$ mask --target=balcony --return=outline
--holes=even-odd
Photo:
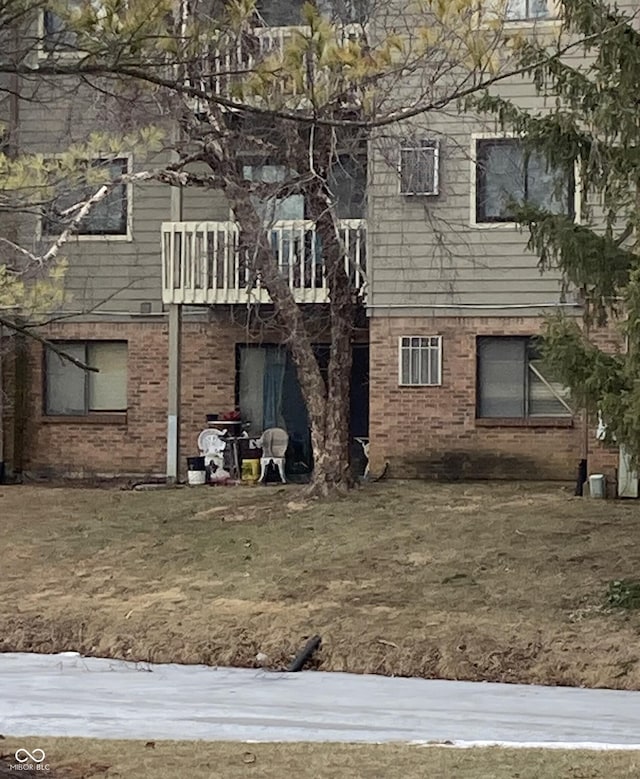
[[[238,91],[247,79],[246,73],[250,72],[260,63],[272,56],[281,57],[287,44],[295,35],[309,33],[306,27],[276,27],[274,28],[254,28],[252,39],[245,39],[223,53],[213,52],[210,56],[209,63],[202,69],[211,73],[211,83],[202,82],[201,87],[205,89],[211,89],[214,94],[228,98],[239,97]],[[286,88],[281,79],[278,88],[284,92]],[[297,90],[289,84],[288,88],[294,95]]]
[[[278,66],[288,45],[299,36],[309,36],[310,28],[301,25],[297,26],[254,27],[250,35],[244,36],[222,50],[213,48],[200,59],[192,64],[188,78],[188,83],[207,93],[241,102],[272,106],[274,98],[284,101],[290,109],[306,107],[308,86],[306,74],[302,74],[302,80],[298,81],[287,69]],[[348,23],[335,25],[336,43],[340,44],[360,39],[363,34],[363,26]],[[260,80],[251,78],[252,71],[270,59],[275,69],[272,80],[267,86]],[[203,110],[199,99],[194,99],[194,111]]]
[[[166,222],[162,224],[162,249],[163,303],[168,304],[206,305],[229,304],[268,303],[271,299],[258,278],[252,280],[243,255],[238,246],[238,226],[234,221],[222,222]],[[323,265],[321,240],[316,234],[314,223],[309,221],[278,221],[269,231],[272,245],[282,275],[287,278],[297,303],[328,303],[328,294]],[[340,221],[340,237],[344,246],[345,266],[353,286],[363,295],[366,284],[366,222],[355,219]]]

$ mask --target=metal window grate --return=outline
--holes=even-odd
[[[439,142],[434,140],[424,140],[416,143],[403,145],[400,150],[400,193],[406,195],[412,195],[433,196],[439,194]]]
[[[441,368],[442,340],[441,336],[404,336],[400,338],[399,361],[399,385],[404,386],[436,386],[441,384]]]

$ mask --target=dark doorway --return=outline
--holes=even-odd
[[[256,436],[269,427],[282,427],[288,432],[290,440],[287,456],[287,472],[291,477],[308,475],[313,467],[308,417],[295,366],[287,349],[279,345],[240,345],[237,350],[237,402],[244,422],[250,422],[249,433]],[[350,426],[351,437],[368,437],[369,411],[369,344],[358,344],[353,347],[353,363],[351,381]],[[329,355],[329,347],[325,345],[315,345],[316,356],[325,381]],[[352,459],[357,460],[356,469],[361,470],[362,447],[356,443],[351,448]]]

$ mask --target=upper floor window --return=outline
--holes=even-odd
[[[82,236],[126,236],[128,232],[129,186],[123,182],[118,184],[99,202],[93,206],[74,232]],[[42,232],[47,235],[58,235],[65,229],[73,215],[69,216],[64,213],[66,209],[87,199],[99,189],[99,184],[89,184],[64,191],[51,202],[43,217]],[[104,169],[109,179],[114,179],[127,173],[129,169],[129,161],[126,157],[115,159],[97,159],[86,162],[92,167]]]
[[[553,4],[553,0],[507,0],[506,14],[506,18],[511,21],[518,21],[522,19],[547,19],[552,16],[551,7]]]
[[[256,209],[265,224],[270,224],[281,221],[290,221],[305,220],[305,204],[303,195],[297,193],[285,194],[287,180],[295,174],[288,170],[286,166],[277,164],[243,165],[243,175],[246,180],[267,185],[266,188],[275,192],[272,196],[252,198]],[[279,189],[283,190],[282,195],[278,192]]]
[[[66,15],[62,16],[50,9],[42,9],[42,47],[44,52],[68,55],[77,52],[78,35],[71,27],[69,15],[83,10],[83,0],[66,0]],[[95,10],[99,10],[102,0],[90,0]]]
[[[555,0],[507,0],[505,12],[505,16],[507,20],[512,21],[546,19],[556,17]]]
[[[54,50],[67,51],[75,50],[77,37],[74,32],[69,30],[64,20],[53,12],[48,10],[43,10],[43,39],[42,44],[45,51],[49,52]]]
[[[362,156],[351,154],[340,154],[334,161],[328,175],[328,184],[333,196],[336,216],[340,219],[361,219],[365,217],[366,209],[366,188],[367,182],[366,159]]]
[[[87,415],[93,412],[123,412],[127,410],[127,342],[91,341],[93,342],[59,342],[57,345],[61,351],[92,367],[97,368],[97,372],[86,371],[50,350],[46,351],[45,372],[45,414],[50,415]]]
[[[567,417],[572,415],[568,390],[550,375],[541,362],[534,339],[526,337],[500,337],[478,337],[477,348],[477,417],[485,418]]]
[[[302,24],[302,10],[306,0],[257,0],[256,8],[260,18],[267,26],[297,26]],[[355,23],[364,23],[367,19],[374,0],[316,0],[316,6],[320,13],[332,19],[346,24]]]
[[[400,193],[404,195],[437,195],[439,191],[439,141],[423,139],[418,141],[410,142],[404,142],[400,149],[399,171],[400,175]]]
[[[302,221],[307,217],[304,194],[298,193],[287,193],[288,181],[296,178],[296,173],[280,163],[243,164],[243,176],[246,180],[265,185],[266,196],[252,198],[256,209],[266,225],[282,221]],[[328,174],[328,184],[332,195],[336,215],[340,219],[364,219],[366,207],[366,159],[355,155],[345,154],[337,156]]]
[[[526,151],[521,141],[515,138],[477,139],[476,144],[475,165],[476,183],[475,222],[514,222],[514,205],[525,203],[544,209],[552,213],[563,213],[574,216],[575,176],[552,169],[543,154]]]

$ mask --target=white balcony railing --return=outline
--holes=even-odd
[[[166,222],[162,224],[162,248],[163,302],[194,305],[264,303],[271,301],[267,292],[261,285],[259,277],[253,279],[238,243],[238,226],[234,221],[222,222]],[[281,273],[287,279],[298,303],[326,303],[328,298],[320,237],[316,235],[314,223],[309,221],[285,221],[276,223],[270,230],[271,243]],[[365,220],[341,220],[340,225],[340,239],[344,245],[345,265],[354,288],[364,295],[366,280]]]
[[[303,26],[283,27],[257,27],[234,43],[219,49],[213,48],[200,59],[191,65],[187,81],[206,93],[242,102],[259,103],[272,100],[277,97],[293,101],[293,105],[300,107],[300,102],[307,90],[307,76],[303,73],[303,83],[298,83],[286,69],[278,68],[278,64],[288,44],[298,36],[309,36],[310,28]],[[254,69],[273,56],[274,80],[266,86],[257,82],[252,88],[250,75]],[[340,44],[362,38],[363,25],[343,24],[335,26],[336,42]],[[315,78],[322,80],[322,72],[317,72]],[[197,98],[194,102],[198,111],[200,104]]]
[[[297,34],[309,34],[306,27],[275,27],[273,28],[254,28],[252,35],[235,46],[223,52],[214,52],[210,55],[211,69],[211,82],[203,87],[212,89],[214,94],[228,97],[236,97],[235,92],[246,79],[246,74],[270,56],[274,55],[281,56],[287,43]]]

